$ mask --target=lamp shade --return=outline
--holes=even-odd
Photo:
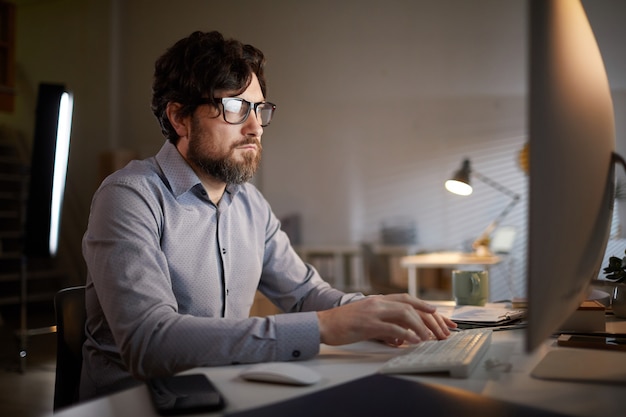
[[[473,190],[470,184],[470,173],[471,171],[469,159],[465,159],[462,164],[461,168],[455,172],[452,178],[448,179],[445,183],[445,187],[448,191],[458,195],[466,196],[471,194]]]

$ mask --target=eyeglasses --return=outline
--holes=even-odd
[[[235,125],[244,123],[250,114],[251,110],[254,110],[257,119],[262,127],[265,127],[269,125],[276,109],[276,105],[269,102],[263,102],[253,103],[241,98],[229,97],[224,98],[216,98],[217,102],[221,102],[223,118],[227,123]],[[213,104],[212,100],[205,98],[200,100],[198,104]]]

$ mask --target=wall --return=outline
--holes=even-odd
[[[475,168],[524,196],[505,223],[517,225],[521,232],[516,247],[517,261],[515,289],[499,291],[503,297],[523,293],[526,177],[517,165],[517,154],[526,140],[526,1],[476,0],[359,0],[302,2],[282,0],[223,2],[200,0],[50,0],[18,0],[18,65],[22,76],[17,114],[0,118],[18,126],[28,138],[36,82],[49,78],[67,82],[76,94],[76,113],[69,176],[73,213],[63,227],[71,227],[68,252],[79,259],[79,237],[86,223],[89,201],[97,183],[97,158],[106,149],[131,148],[148,157],[164,142],[149,106],[153,60],[175,41],[195,30],[217,30],[262,48],[268,58],[269,98],[279,105],[276,119],[263,135],[264,159],[256,181],[279,216],[298,213],[302,216],[302,238],[308,244],[344,243],[378,240],[382,222],[404,218],[416,222],[420,245],[427,249],[458,248],[481,232],[508,202],[505,196],[479,183],[473,196],[464,200],[447,194],[441,185],[465,156],[471,158]],[[584,1],[604,54],[612,87],[620,100],[616,100],[619,149],[624,146],[623,92],[626,88],[623,16],[626,5],[618,0]]]

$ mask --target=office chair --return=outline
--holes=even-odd
[[[82,363],[82,346],[85,339],[85,323],[86,319],[85,302],[85,286],[77,286],[60,290],[55,296],[54,301],[57,330],[57,357],[53,411],[57,410],[77,403]]]

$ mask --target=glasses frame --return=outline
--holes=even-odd
[[[254,103],[239,97],[227,97],[219,98],[217,97],[212,100],[208,98],[203,98],[198,101],[198,105],[206,104],[209,105],[215,105],[214,100],[221,105],[221,113],[225,122],[232,125],[237,125],[245,123],[253,109],[257,119],[263,128],[270,124],[277,106],[273,103],[266,101],[258,102]],[[241,121],[235,123],[231,122],[226,119],[226,113],[224,109],[226,104],[229,101],[237,101],[244,102],[248,104],[248,109],[246,114]],[[270,122],[266,124],[262,124],[260,119],[257,110],[260,105],[270,105],[272,110],[272,114],[270,118]]]

